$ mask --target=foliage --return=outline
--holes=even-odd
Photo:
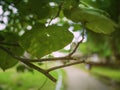
[[[117,24],[106,15],[106,12],[95,8],[88,5],[86,5],[78,0],[1,0],[0,3],[1,8],[2,12],[0,15],[1,17],[0,21],[1,25],[4,25],[5,27],[0,33],[0,62],[1,60],[0,67],[4,70],[10,68],[15,65],[19,61],[20,61],[32,68],[42,73],[51,79],[51,80],[56,81],[55,78],[52,77],[49,72],[56,69],[67,66],[72,65],[77,63],[77,62],[63,66],[51,68],[47,70],[45,70],[32,63],[33,62],[41,62],[47,60],[64,60],[68,59],[68,60],[72,59],[73,61],[72,55],[76,50],[80,43],[83,41],[84,37],[84,32],[86,28],[87,32],[92,31],[96,33],[109,34],[109,35],[117,28]],[[77,25],[80,25],[80,29],[83,28],[83,33],[82,37],[83,37],[81,41],[78,41],[78,43],[75,48],[68,56],[64,57],[46,59],[42,58],[50,54],[63,48],[72,42],[73,38],[73,34],[69,29],[70,25],[76,28]],[[28,55],[29,54],[27,57],[25,55],[26,51]],[[79,61],[80,64],[84,61]],[[102,38],[101,41],[103,41]],[[89,38],[89,33],[88,36]],[[92,50],[95,51],[97,50]]]
[[[10,49],[11,50],[15,53],[17,54],[15,55],[22,55],[23,51],[23,49],[19,46],[18,45],[15,49],[14,45],[13,46],[9,46],[9,44],[14,44],[17,44],[15,43],[19,40],[19,36],[13,33],[9,32],[1,32],[3,31],[0,32],[1,40],[2,42],[0,43],[5,42],[3,43],[8,44],[8,45],[5,46],[5,47]],[[0,62],[0,67],[4,70],[11,67],[15,65],[18,61],[14,59],[4,51],[2,50],[0,50],[0,60],[2,60],[1,64]]]
[[[99,75],[104,76],[116,81],[120,81],[120,73],[118,68],[118,70],[109,68],[107,67],[93,67],[91,71],[92,72]]]
[[[83,52],[83,53],[87,55],[95,53],[97,53],[102,56],[106,56],[104,57],[110,56],[112,52],[111,49],[110,44],[109,46],[110,38],[109,36],[104,36],[106,35],[96,33],[91,31],[88,31],[87,34],[87,42],[83,43],[80,45],[79,50]]]
[[[72,38],[73,38],[73,36],[67,29],[67,27],[61,26],[63,27],[58,26],[54,26],[39,28],[39,26],[35,28],[32,29],[34,30],[26,31],[24,34],[21,38],[20,41],[20,45],[26,50],[34,56],[39,57],[39,58],[44,56],[54,51],[61,49],[70,43]],[[64,41],[65,39],[65,43]],[[42,54],[41,52],[42,50]],[[27,41],[29,42],[26,42]],[[62,44],[59,44],[60,43]]]
[[[17,90],[30,90],[28,89],[38,90],[42,89],[43,90],[50,90],[48,89],[52,90],[55,90],[55,83],[51,82],[48,78],[47,80],[48,81],[46,81],[46,77],[42,75],[42,74],[35,71],[33,73],[29,72],[19,73],[16,72],[15,69],[12,68],[7,71],[5,72],[0,71],[0,88],[1,88],[0,90],[10,90],[8,89]],[[51,73],[54,75],[57,79],[57,72],[55,71]],[[41,89],[42,84],[43,86],[43,84],[45,80],[46,82],[45,84]],[[63,75],[64,78],[64,73],[62,73]],[[27,81],[26,79],[27,77]]]
[[[119,25],[120,21],[119,19],[120,15],[120,5],[119,7],[120,2],[115,0],[94,0],[96,1],[90,0],[81,0],[87,3],[88,4],[92,5],[93,7],[101,9],[107,12],[107,16],[117,23],[118,25],[117,29],[116,27],[115,29],[116,29],[110,36],[104,37],[104,35],[101,36],[101,34],[93,33],[95,32],[91,33],[90,32],[91,36],[89,36],[89,32],[87,33],[88,35],[88,39],[86,43],[84,44],[88,45],[85,47],[90,46],[89,52],[94,53],[94,52],[100,54],[102,54],[104,56],[115,56],[116,60],[120,60],[120,51],[119,47],[120,48],[119,46],[120,42],[119,44],[120,38],[119,39],[120,29]],[[82,50],[81,48],[79,49],[84,52],[88,49],[86,49]],[[104,22],[104,26],[106,27],[106,25]],[[96,48],[99,50],[94,50]],[[99,36],[99,41],[98,39]],[[95,37],[94,35],[95,35],[96,35]],[[93,35],[94,37],[93,39]],[[97,46],[96,44],[97,42]]]
[[[90,8],[88,7],[89,8],[85,7],[84,8],[82,7],[75,8],[77,7],[73,8],[69,9],[71,10],[64,10],[64,13],[66,17],[74,21],[74,22],[78,22],[85,23],[85,27],[95,32],[100,33],[109,34],[114,31],[114,27],[117,25],[115,23],[101,13],[100,14],[99,10]],[[106,24],[105,26],[103,25]],[[108,22],[110,23],[107,23]]]

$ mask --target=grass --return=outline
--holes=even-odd
[[[93,67],[91,71],[93,73],[103,76],[107,77],[115,81],[120,82],[120,70],[116,69],[114,69],[106,67]]]
[[[29,72],[19,73],[16,72],[15,69],[10,69],[4,72],[1,70],[0,71],[0,90],[56,90],[55,89],[56,84],[50,80],[48,78],[47,81],[43,87],[41,88],[43,89],[40,89],[40,88],[46,79],[46,77],[40,73],[36,71],[34,71],[34,73]],[[57,72],[55,71],[51,73],[54,75],[57,79]]]
[[[108,67],[104,67],[100,66],[102,67],[98,66],[93,66],[91,70],[89,71],[85,69],[85,65],[84,64],[78,65],[76,66],[82,70],[87,71],[85,72],[89,72],[98,76],[103,76],[110,79],[115,81],[120,82],[120,69],[113,69]]]

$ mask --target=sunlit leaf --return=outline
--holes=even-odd
[[[93,31],[99,33],[109,34],[115,30],[115,26],[116,27],[118,26],[110,19],[102,14],[98,11],[98,13],[96,9],[95,10],[90,8],[82,8],[84,7],[80,8],[76,7],[78,8],[73,8],[69,10],[68,8],[68,10],[64,10],[64,13],[66,17],[74,21],[75,22],[80,22],[85,23],[85,27],[88,28],[88,29]]]
[[[39,28],[39,27],[31,29],[33,30],[28,31],[21,37],[20,41],[20,45],[31,54],[38,57],[41,57],[51,53],[51,52],[61,49],[67,45],[72,41],[73,37],[72,33],[70,33],[67,29],[69,28],[67,27],[61,26],[63,27],[57,26],[51,26],[49,27]]]

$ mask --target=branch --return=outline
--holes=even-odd
[[[42,59],[33,59],[34,60],[26,59],[26,60],[29,60],[29,62],[57,61],[57,60],[76,60],[73,58],[72,57],[67,57],[66,55],[65,57],[43,58]],[[25,60],[25,59],[24,60]]]
[[[60,12],[62,8],[63,2],[58,6],[58,11],[56,15],[52,17],[48,23],[49,26],[51,22],[51,21],[60,15]]]
[[[6,52],[14,58],[22,62],[32,68],[42,73],[47,77],[54,82],[56,82],[56,79],[47,72],[45,71],[47,70],[42,69],[39,67],[27,61],[20,59],[19,59],[8,49],[2,46],[0,46],[0,48]]]
[[[85,27],[85,23],[83,23],[83,27],[82,38],[77,44],[73,51],[66,56],[62,57],[49,58],[37,59],[32,59],[34,60],[29,59],[25,59],[23,60],[28,60],[30,62],[40,62],[47,61],[51,61],[64,60],[77,60],[75,58],[71,57],[76,51],[81,43],[82,43],[84,39]]]
[[[13,57],[19,60],[31,62],[38,62],[51,61],[64,60],[75,60],[73,58],[64,56],[65,57],[61,57],[47,58],[36,59],[22,58],[16,55],[9,51],[9,54],[11,54],[11,56],[15,56]],[[0,42],[1,45],[13,46],[19,47],[18,46],[20,45],[18,44],[13,44],[4,42]],[[0,46],[0,48],[4,48],[1,46]],[[6,49],[5,47],[4,49]],[[8,53],[8,50],[7,51]]]
[[[51,75],[47,72],[45,71],[47,70],[44,70],[37,66],[31,63],[26,61],[27,62],[24,61],[20,61],[32,68],[40,72],[50,79],[51,81],[56,82],[57,80]]]
[[[22,58],[18,56],[17,56],[13,53],[7,48],[5,48],[5,47],[0,45],[0,48],[6,52],[14,58],[22,62],[32,68],[40,72],[46,76],[47,77],[54,82],[56,82],[56,79],[50,74],[48,73],[51,71],[61,68],[73,65],[81,63],[84,63],[84,59],[83,61],[78,61],[64,65],[53,67],[46,70],[43,69],[31,63],[32,62],[38,62],[49,61],[64,60],[77,60],[72,57],[72,56],[76,51],[78,47],[80,44],[80,42],[81,44],[84,39],[84,30],[83,28],[83,33],[82,38],[77,44],[75,48],[71,53],[66,56],[62,57],[50,58],[36,59],[30,59]],[[13,45],[14,47],[14,44],[4,43],[0,43],[2,44],[9,45]],[[84,26],[83,27],[84,29]]]
[[[65,57],[60,57],[48,58],[36,59],[22,58],[18,56],[17,56],[11,52],[8,53],[11,53],[11,56],[15,56],[13,57],[19,60],[31,62],[38,62],[51,61],[64,60],[76,60],[71,57],[63,56]],[[0,43],[1,44],[13,46],[20,46],[17,44],[13,44],[1,42]],[[1,45],[0,47],[2,47]],[[8,51],[8,50],[7,49],[7,51]]]
[[[51,61],[64,60],[77,60],[75,59],[72,57],[71,57],[76,51],[80,44],[83,42],[84,38],[84,30],[83,28],[83,33],[82,38],[77,44],[74,50],[69,54],[67,56],[61,57],[48,58],[36,59],[22,58],[13,54],[11,55],[15,57],[14,58],[24,61],[33,62],[38,62]],[[12,44],[0,42],[0,44],[11,45],[16,46],[20,46],[17,44]]]
[[[76,51],[79,46],[83,41],[84,39],[84,35],[80,41],[79,41],[74,49],[68,56],[69,57],[71,57]]]
[[[59,66],[53,67],[48,69],[47,72],[50,72],[54,70],[66,67],[78,64],[86,62],[83,60],[81,61],[79,61],[68,64]]]
[[[73,51],[69,54],[68,53],[68,57],[71,57],[76,51],[81,43],[83,42],[84,38],[84,28],[82,34],[83,32],[82,37],[82,38],[77,44]]]
[[[36,59],[23,58],[17,56],[12,53],[13,55],[11,56],[15,56],[13,57],[19,60],[30,62],[41,62],[48,61],[52,61],[65,60],[77,60],[75,59],[74,58],[65,56],[66,57],[61,57],[49,58]]]

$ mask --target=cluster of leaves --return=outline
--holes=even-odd
[[[72,42],[73,37],[74,38],[72,33],[68,30],[70,26],[74,24],[74,29],[76,25],[84,26],[88,31],[90,30],[97,33],[109,34],[113,32],[114,31],[116,26],[117,26],[115,22],[113,21],[103,13],[104,11],[87,6],[78,0],[2,0],[1,2],[0,0],[0,5],[2,8],[3,12],[1,15],[2,18],[6,17],[8,22],[6,24],[3,18],[1,21],[5,24],[6,28],[1,31],[0,34],[0,63],[0,67],[4,70],[9,68],[15,65],[15,64],[19,61],[14,59],[16,56],[21,57],[23,57],[25,52],[29,53],[32,57],[28,57],[31,58],[41,58],[55,51],[59,50],[63,48]],[[51,24],[51,19],[55,19],[56,18],[60,19],[56,22],[58,23]],[[67,20],[64,20],[66,16]],[[26,65],[26,61],[22,61],[25,63]],[[71,20],[72,24],[68,22],[70,22]],[[8,13],[7,15],[4,13]],[[9,53],[9,52],[9,51],[13,53]],[[31,66],[30,62],[29,65]],[[15,58],[18,59],[20,58]]]
[[[119,21],[120,13],[120,5],[119,7],[120,2],[118,0],[118,2],[115,0],[94,0],[96,1],[90,0],[81,0],[83,1],[93,6],[93,7],[101,9],[107,12],[108,14],[107,16],[117,23],[118,25],[118,26],[119,27],[115,28],[115,32],[110,35],[106,37],[104,35],[93,33],[95,32],[89,33],[88,31],[87,35],[88,33],[88,38],[87,42],[83,44],[80,48],[80,50],[86,53],[86,55],[88,50],[88,53],[95,53],[102,54],[102,55],[107,57],[108,55],[109,57],[113,55],[117,58],[115,59],[120,59],[120,47],[119,48],[120,41],[119,43],[120,39],[119,35],[120,33],[120,26],[119,28],[120,19]],[[101,23],[101,25],[105,30],[106,24],[106,23]],[[89,49],[84,48],[87,47],[90,46]],[[106,28],[106,30],[110,31],[109,30],[109,29]],[[116,57],[118,57],[119,55],[119,58]]]

